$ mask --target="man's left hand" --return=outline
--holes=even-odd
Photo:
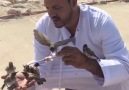
[[[97,75],[101,77],[104,77],[100,66],[97,61],[97,60],[89,58],[78,49],[79,48],[67,46],[63,48],[62,47],[61,52],[60,50],[57,54],[57,56],[62,56],[62,60],[65,64],[66,65],[71,65],[77,68],[84,69],[88,70],[89,71],[93,74]]]

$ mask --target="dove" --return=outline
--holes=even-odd
[[[86,56],[90,58],[99,60],[100,62],[100,59],[96,56],[94,52],[90,50],[92,49],[88,48],[87,44],[84,44],[83,47],[83,52]]]
[[[6,85],[8,89],[9,88],[11,87],[15,84],[16,80],[16,76],[15,78],[17,72],[12,72],[14,73],[10,73],[4,80],[4,83],[1,88],[1,90],[3,90]],[[12,88],[12,90],[13,90],[13,89]]]
[[[52,53],[56,51],[59,46],[69,44],[67,43],[71,42],[75,41],[75,37],[72,37],[68,39],[56,42],[57,43],[52,43],[45,34],[41,33],[36,30],[34,30],[34,36],[35,38],[40,44],[48,46],[50,49],[50,50]]]

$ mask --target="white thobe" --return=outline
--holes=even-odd
[[[90,49],[91,47],[91,50],[95,52],[95,53],[101,60],[102,61],[98,62],[102,69],[104,75],[104,79],[91,74],[89,71],[82,69],[78,69],[70,65],[68,66],[64,65],[64,64],[61,59],[54,59],[53,61],[49,62],[42,62],[41,66],[40,67],[41,77],[45,77],[47,81],[48,82],[45,82],[43,86],[39,86],[41,90],[52,90],[52,88],[58,88],[59,86],[62,88],[69,88],[77,90],[129,90],[129,55],[126,46],[121,37],[117,28],[112,20],[111,16],[110,16],[105,12],[95,7],[90,6],[86,5],[79,5],[80,9],[80,13],[79,20],[76,30],[75,36],[76,40],[75,43],[71,42],[66,45],[67,46],[71,46],[79,48],[80,51],[82,51],[83,45],[87,44]],[[55,28],[54,24],[48,15],[49,14],[45,14],[37,23],[36,28],[39,32],[46,34],[50,40],[54,43],[61,40],[67,39],[71,36],[67,29],[65,27],[59,28]],[[44,46],[39,43],[34,39],[35,55],[35,61],[42,59],[48,55],[49,55],[50,51],[48,47]],[[65,46],[59,46],[58,51],[63,47]]]

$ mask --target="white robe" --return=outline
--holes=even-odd
[[[77,90],[129,90],[129,55],[126,46],[123,41],[121,37],[117,28],[112,20],[111,16],[110,16],[105,12],[97,8],[91,6],[85,5],[80,5],[80,16],[75,35],[76,39],[75,43],[70,42],[67,46],[73,46],[79,48],[82,52],[82,48],[84,44],[87,44],[90,49],[91,47],[91,50],[95,52],[95,53],[101,60],[99,63],[102,69],[104,75],[104,79],[103,79],[91,74],[89,71],[82,69],[78,69],[72,66],[65,66],[61,59],[55,59],[51,62],[43,62],[40,67],[41,77],[45,77],[47,81],[43,86],[39,86],[41,88],[36,90],[52,90],[52,88],[58,88],[60,83],[60,88],[69,88]],[[38,31],[47,35],[49,39],[53,42],[57,42],[57,41],[66,39],[70,37],[70,34],[65,27],[60,28],[56,28],[47,13],[37,22],[36,28]],[[47,56],[50,52],[48,47],[44,46],[39,43],[34,39],[35,55],[35,61],[42,59]],[[58,48],[58,52],[62,47],[64,46],[62,46]],[[36,87],[38,88],[37,84]]]

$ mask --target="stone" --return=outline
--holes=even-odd
[[[17,4],[13,5],[13,8],[25,8],[25,6],[19,3],[20,4]]]
[[[29,1],[27,0],[18,0],[18,3],[27,3]]]
[[[11,4],[13,4],[17,3],[17,0],[5,0],[11,2]]]
[[[12,5],[12,3],[8,1],[0,1],[0,6],[2,6],[6,7]]]
[[[21,14],[21,11],[19,10],[13,9],[9,9],[7,12],[7,14],[17,14],[15,15],[20,14]]]
[[[42,3],[38,0],[28,0],[29,3],[35,3],[37,4]]]

